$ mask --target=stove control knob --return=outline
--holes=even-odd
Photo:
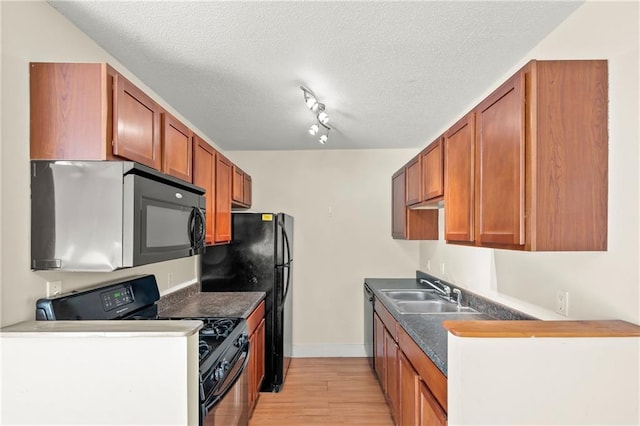
[[[214,372],[214,376],[215,380],[219,380],[223,377],[225,372],[225,371],[221,364],[220,366],[217,367]]]
[[[229,362],[225,359],[224,358],[222,362],[220,367],[225,373],[229,368]]]
[[[248,338],[247,334],[241,334],[243,335],[239,336],[235,343],[235,346],[239,348],[246,344]]]

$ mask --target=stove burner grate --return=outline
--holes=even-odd
[[[232,319],[206,319],[203,327],[200,331],[200,335],[205,336],[220,337],[224,338],[232,331],[237,322]]]
[[[204,340],[200,340],[199,343],[199,358],[200,362],[204,358],[210,353],[212,349],[210,345],[206,342]]]

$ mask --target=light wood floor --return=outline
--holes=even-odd
[[[366,358],[293,358],[282,391],[278,393],[261,393],[249,426],[276,425],[289,426],[298,425],[325,425],[329,426],[350,425],[381,425],[392,426],[393,422],[381,389],[368,364]]]

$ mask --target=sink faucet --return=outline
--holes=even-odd
[[[451,288],[445,284],[444,284],[439,280],[435,280],[435,284],[436,283],[442,286],[442,288],[441,288],[428,280],[424,279],[420,279],[419,282],[427,284],[439,292],[443,295],[449,300],[451,300]]]
[[[459,310],[461,307],[461,301],[462,295],[460,290],[456,288],[454,288],[453,291],[454,295],[455,293],[457,297],[457,306]]]

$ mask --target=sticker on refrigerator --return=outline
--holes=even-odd
[[[262,221],[272,221],[273,219],[273,215],[271,214],[262,214]]]

